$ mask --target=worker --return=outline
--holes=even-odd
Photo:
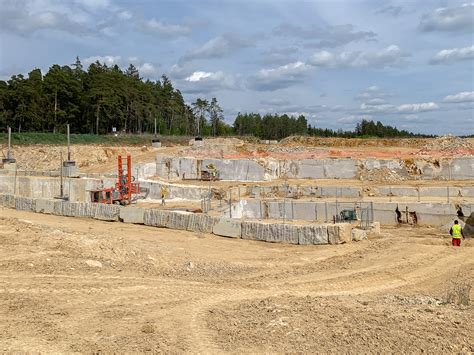
[[[165,206],[165,199],[167,196],[168,191],[167,187],[163,186],[161,188],[161,201],[162,199],[161,204],[163,206]]]
[[[455,220],[453,225],[450,230],[450,234],[452,237],[452,245],[455,246],[460,246],[461,244],[461,236],[464,240],[465,238],[462,228],[459,224],[458,220]]]

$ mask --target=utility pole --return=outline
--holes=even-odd
[[[75,162],[76,161],[72,160],[72,156],[70,148],[70,125],[68,124],[66,125],[67,129],[67,159],[64,161],[62,161],[62,167],[67,168],[65,169],[67,170],[62,172],[69,177],[76,176],[77,176],[78,172],[76,170],[75,166]]]
[[[67,160],[69,161],[71,160],[70,145],[70,126],[71,125],[67,124]]]
[[[8,149],[6,158],[2,159],[3,164],[8,163],[15,163],[16,161],[13,157],[13,155],[11,147],[11,127],[8,127]]]
[[[62,200],[64,196],[63,189],[63,161],[62,152],[60,152],[60,197]]]

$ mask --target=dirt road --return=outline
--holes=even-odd
[[[81,352],[129,352],[136,351],[210,353],[237,352],[401,352],[467,353],[474,352],[473,328],[474,324],[473,290],[467,288],[474,283],[474,243],[469,239],[458,250],[449,246],[449,239],[436,229],[404,228],[384,230],[381,237],[339,246],[296,246],[228,239],[214,236],[142,226],[45,215],[0,208],[0,351]],[[464,296],[472,305],[456,305],[454,295]],[[447,298],[455,303],[443,303]]]

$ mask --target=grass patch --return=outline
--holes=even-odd
[[[154,136],[150,135],[121,135],[116,137],[112,135],[75,134],[71,134],[71,144],[96,144],[119,145],[140,145],[149,144]],[[12,145],[28,145],[39,144],[62,145],[67,144],[67,137],[65,134],[53,133],[26,132],[22,133],[12,133]],[[0,144],[8,144],[8,133],[0,133]]]

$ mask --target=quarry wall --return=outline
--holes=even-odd
[[[197,179],[200,175],[200,171],[205,169],[207,165],[212,164],[219,170],[221,179],[226,180],[249,181],[267,181],[284,178],[295,179],[360,179],[374,173],[387,174],[393,174],[395,178],[410,180],[467,180],[474,179],[474,157],[439,158],[433,159],[420,158],[416,157],[408,159],[370,159],[334,158],[287,160],[279,160],[267,158],[255,159],[198,159],[191,157],[175,157],[158,155],[156,159],[156,176],[167,179]]]

